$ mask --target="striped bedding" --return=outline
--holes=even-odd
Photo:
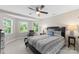
[[[63,37],[61,36],[52,36],[44,35],[41,35],[37,36],[29,37],[28,42],[41,53],[44,54],[51,54],[58,53],[62,47],[63,47],[65,43],[63,42],[65,42]]]

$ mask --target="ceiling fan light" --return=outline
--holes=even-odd
[[[36,12],[36,14],[40,14],[40,12]]]
[[[40,12],[36,12],[37,15],[40,16]]]

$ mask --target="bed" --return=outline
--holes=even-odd
[[[65,34],[65,28],[63,27],[64,28],[54,27],[48,27],[47,29],[49,33],[50,34],[54,34],[50,32],[53,32],[53,30],[56,31],[61,31],[61,34],[59,35],[52,35],[54,36],[48,35],[44,35],[32,36],[27,39],[28,45],[28,46],[34,53],[39,54],[37,53],[46,54],[54,54],[58,53],[65,44],[65,38],[64,40]]]

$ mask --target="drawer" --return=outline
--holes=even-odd
[[[4,42],[5,41],[1,41],[1,48],[0,46],[1,49],[5,47]]]

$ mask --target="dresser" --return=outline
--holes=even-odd
[[[3,40],[5,40],[4,37],[5,37],[4,32],[3,34],[1,29],[0,31],[0,54],[4,53],[5,44],[4,46],[5,41]]]

